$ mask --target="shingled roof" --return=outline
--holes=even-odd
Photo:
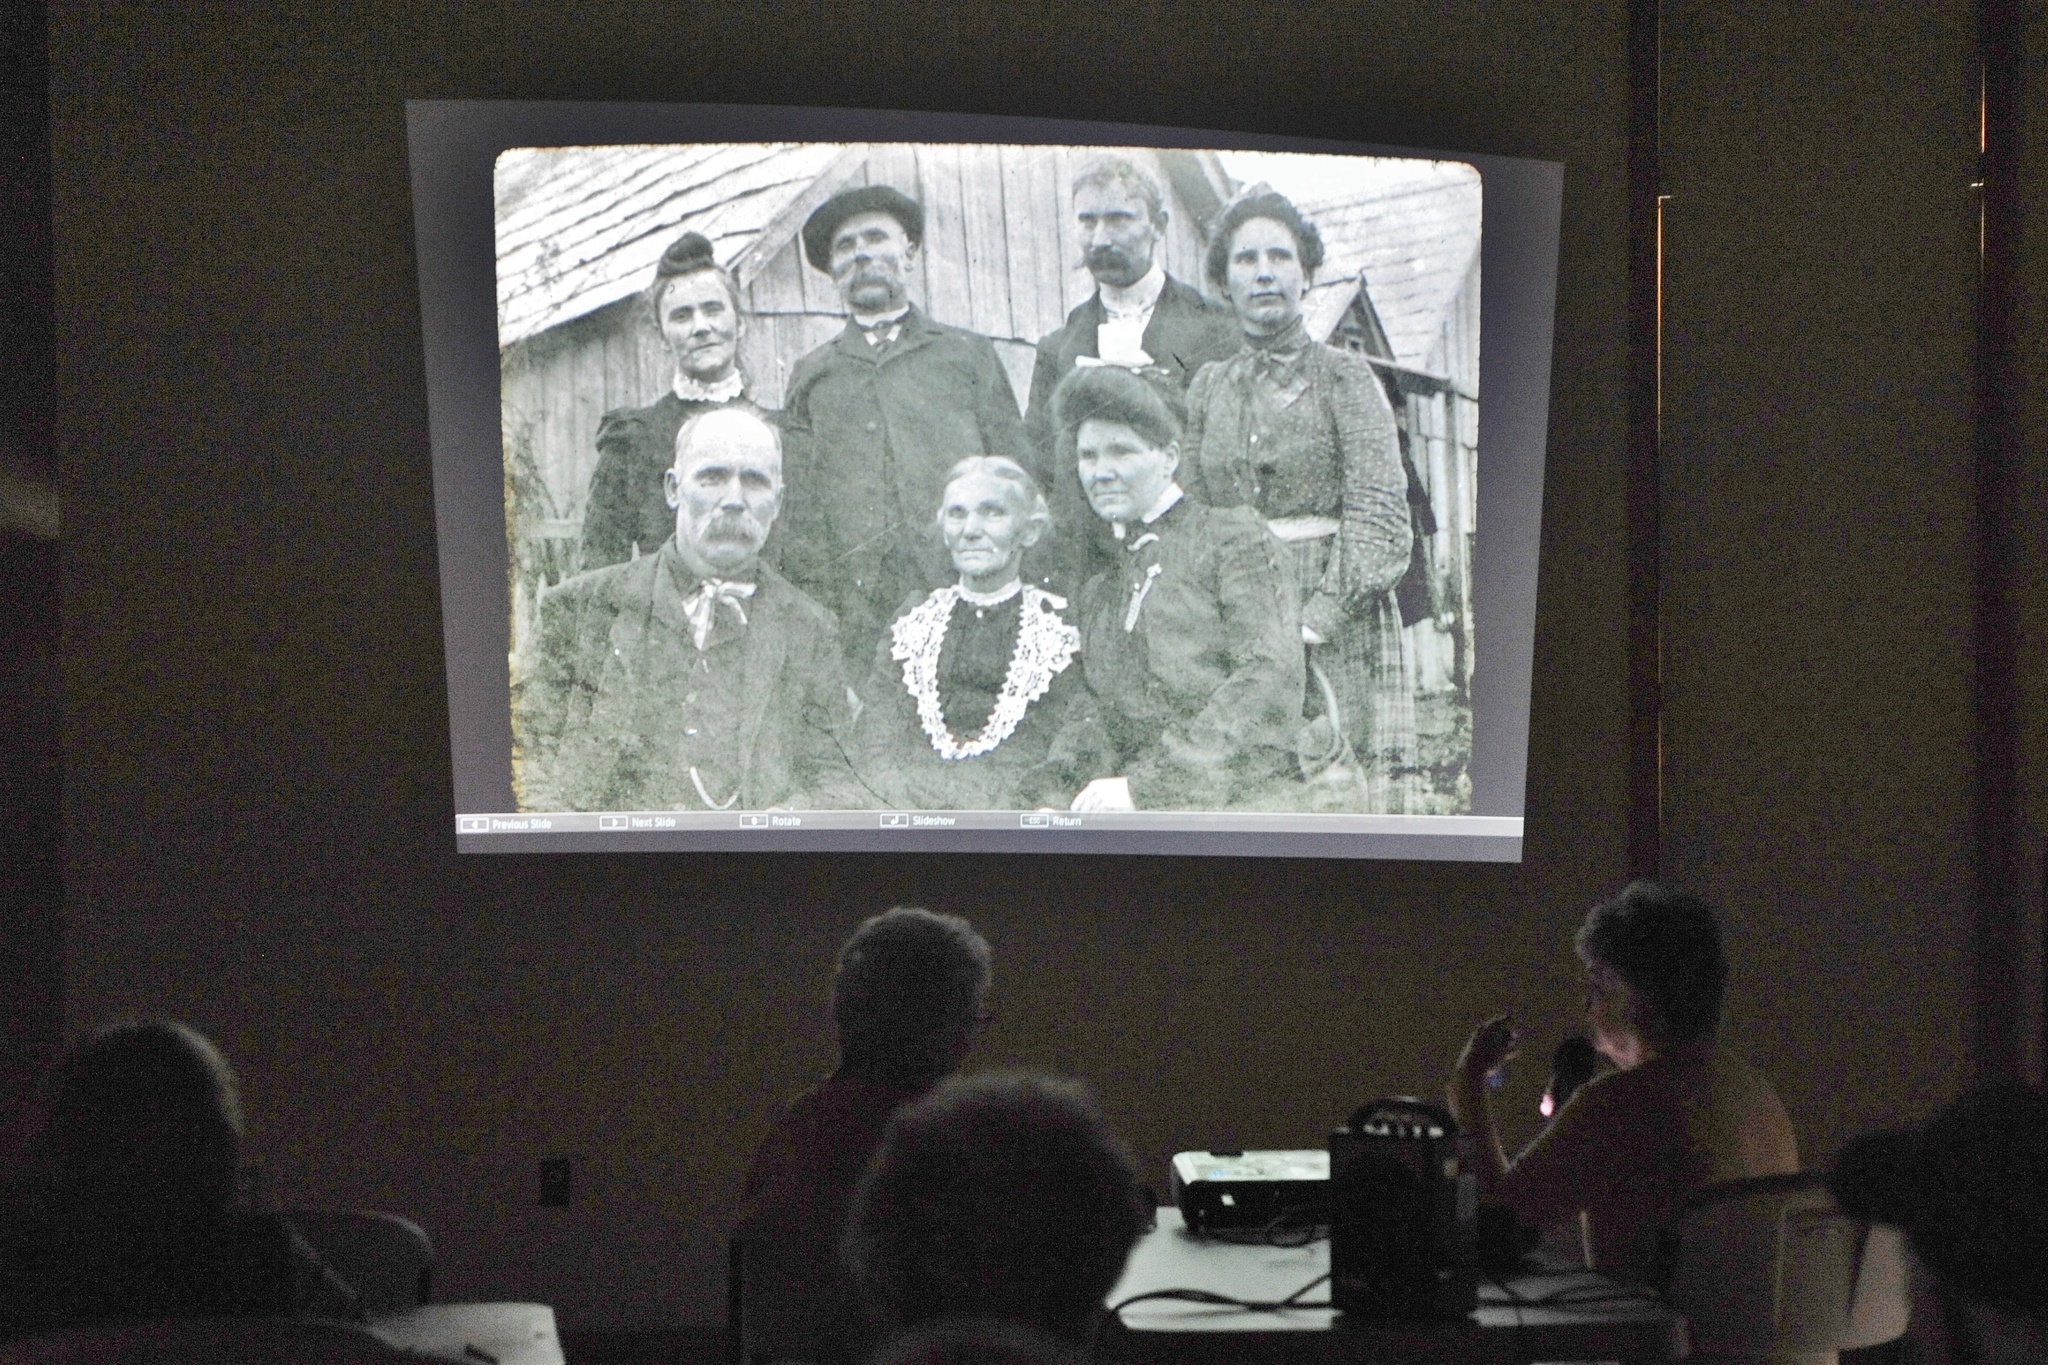
[[[763,144],[518,148],[501,154],[495,169],[499,337],[501,348],[608,305],[646,286],[664,248],[686,229],[708,236],[720,263],[734,269],[765,229],[838,186],[831,172],[850,148],[844,144]]]
[[[1399,162],[1400,170],[1368,190],[1334,199],[1299,204],[1304,214],[1315,223],[1325,242],[1325,261],[1302,303],[1311,335],[1326,340],[1352,302],[1361,272],[1398,364],[1421,369],[1438,336],[1446,309],[1462,283],[1480,245],[1480,173],[1462,162]]]

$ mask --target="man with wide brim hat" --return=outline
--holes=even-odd
[[[676,437],[683,424],[695,416],[728,406],[765,416],[746,394],[746,380],[738,365],[738,349],[746,330],[737,283],[717,262],[711,240],[692,230],[672,241],[659,260],[645,295],[652,320],[675,362],[669,390],[648,406],[613,409],[602,416],[596,436],[598,459],[589,484],[581,535],[581,565],[587,570],[655,552],[674,531],[673,514],[665,498],[663,478],[673,461]]]
[[[801,235],[806,259],[812,267],[828,275],[832,273],[830,258],[832,241],[840,226],[849,218],[862,213],[879,212],[895,219],[913,247],[921,246],[924,234],[924,215],[922,206],[901,191],[886,185],[871,185],[840,191],[815,210],[804,225]]]
[[[904,599],[953,582],[957,574],[933,527],[947,471],[966,455],[997,454],[1035,466],[1015,392],[989,338],[936,322],[910,301],[912,285],[923,281],[924,212],[916,200],[889,185],[867,185],[839,191],[813,212],[800,234],[808,263],[831,278],[850,317],[839,335],[799,360],[787,386],[783,419],[789,474],[788,536],[781,555],[790,578],[838,614],[848,658],[864,663]]]
[[[1858,1219],[1899,1227],[1914,1256],[1912,1332],[1921,1356],[1954,1361],[2048,1360],[2048,1095],[2036,1087],[2007,1082],[1978,1089],[1949,1104],[1921,1130],[1864,1135],[1847,1143],[1829,1172],[1828,1187],[1843,1211]]]

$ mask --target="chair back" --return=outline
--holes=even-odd
[[[1676,1225],[1667,1301],[1688,1319],[1694,1355],[1781,1361],[1830,1359],[1840,1350],[1862,1348],[1896,1339],[1905,1331],[1907,1306],[1903,1243],[1895,1229],[1869,1226],[1848,1218],[1835,1207],[1818,1172],[1717,1183],[1688,1200]]]
[[[330,1321],[277,1318],[197,1318],[76,1328],[0,1344],[0,1365],[376,1365],[390,1365],[422,1359],[386,1343],[361,1326]]]
[[[840,1277],[819,1267],[831,1261],[803,1238],[780,1238],[759,1224],[735,1232],[728,1244],[728,1352],[733,1365],[754,1365],[774,1361],[807,1361],[841,1357],[847,1352],[852,1309]]]
[[[359,1294],[364,1312],[372,1318],[405,1312],[430,1300],[434,1253],[431,1239],[420,1226],[393,1213],[361,1209],[288,1211],[284,1217],[327,1264]]]

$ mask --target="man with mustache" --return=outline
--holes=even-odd
[[[726,409],[703,413],[682,424],[664,483],[675,532],[651,553],[571,578],[541,597],[534,675],[515,682],[514,780],[521,810],[583,811],[758,809],[777,805],[837,774],[843,762],[837,737],[852,717],[832,615],[761,562],[761,552],[779,512],[783,491],[781,443],[775,428],[753,413]]]
[[[791,375],[781,420],[790,460],[790,526],[781,546],[781,564],[790,577],[836,613],[849,657],[863,668],[903,600],[956,581],[956,571],[930,525],[949,470],[965,456],[990,453],[1033,464],[1014,390],[989,338],[936,322],[910,301],[910,281],[919,274],[925,214],[918,203],[893,187],[874,185],[840,191],[812,213],[801,233],[806,260],[831,277],[850,316],[841,334],[799,360]]]
[[[1235,354],[1243,340],[1231,311],[1209,301],[1197,288],[1167,275],[1158,256],[1169,219],[1165,193],[1156,175],[1130,156],[1106,153],[1085,163],[1073,183],[1074,211],[1082,260],[1096,282],[1096,292],[1070,312],[1064,325],[1038,342],[1025,426],[1044,469],[1071,470],[1073,455],[1058,456],[1052,397],[1059,383],[1077,368],[1106,364],[1149,373],[1184,392],[1201,365]],[[1073,589],[1113,561],[1074,479],[1056,476],[1052,481],[1054,522],[1070,531],[1063,549]]]
[[[698,232],[686,232],[664,251],[645,299],[675,364],[670,390],[649,406],[611,410],[603,415],[596,437],[599,458],[591,477],[581,533],[581,567],[593,568],[652,553],[673,532],[673,513],[664,496],[664,476],[673,461],[676,433],[687,419],[728,405],[759,414],[763,411],[744,395],[745,381],[737,362],[739,342],[746,332],[736,282],[716,263],[711,242]]]

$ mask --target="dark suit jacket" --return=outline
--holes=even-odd
[[[573,577],[545,594],[540,607],[535,671],[518,693],[514,775],[522,810],[702,809],[683,760],[646,749],[636,735],[620,732],[620,717],[632,714],[633,688],[669,685],[674,679],[648,679],[639,667],[650,631],[666,629],[654,611],[657,577],[669,570],[671,541],[659,552]],[[773,806],[834,776],[844,761],[838,739],[852,718],[834,620],[828,612],[763,564],[755,596],[744,603],[748,621],[742,641],[743,703],[739,713],[704,721],[736,727],[739,738],[738,808]],[[632,778],[623,777],[622,754],[633,756]]]
[[[1144,349],[1183,391],[1203,364],[1233,355],[1243,343],[1243,331],[1231,312],[1209,302],[1198,290],[1169,276],[1142,337]],[[1063,326],[1039,341],[1025,423],[1039,457],[1050,469],[1056,437],[1050,399],[1058,384],[1073,370],[1077,356],[1098,357],[1098,328],[1108,319],[1098,292],[1072,310]]]
[[[786,495],[780,562],[790,579],[837,615],[850,659],[863,668],[901,600],[952,583],[958,576],[934,529],[945,474],[960,458],[993,453],[1028,463],[1030,452],[1014,390],[989,338],[935,322],[913,306],[895,343],[878,351],[850,321],[839,336],[802,358],[791,375],[783,413]]]
[[[1098,329],[1108,316],[1097,293],[1071,311],[1065,324],[1039,341],[1025,422],[1037,462],[1032,469],[1045,486],[1053,513],[1062,572],[1055,577],[1058,590],[1076,595],[1089,577],[1111,564],[1107,544],[1099,540],[1102,528],[1080,493],[1071,452],[1064,450],[1054,423],[1051,398],[1059,383],[1074,369],[1077,357],[1098,357]],[[1142,337],[1144,349],[1184,392],[1202,365],[1234,354],[1243,344],[1243,332],[1233,313],[1210,303],[1198,290],[1169,276]]]
[[[591,476],[581,530],[581,566],[587,569],[629,560],[637,547],[642,555],[652,554],[675,531],[676,515],[665,499],[664,474],[673,466],[677,434],[684,421],[728,405],[772,420],[772,416],[743,395],[727,404],[682,400],[672,391],[645,407],[614,409],[603,414],[594,443],[600,456]]]
[[[1211,508],[1185,497],[1152,523],[1127,526],[1130,547],[1083,591],[1078,610],[1086,686],[1064,720],[1042,772],[1059,775],[1068,797],[1095,777],[1125,775],[1139,809],[1261,808],[1294,770],[1294,744],[1304,701],[1305,665],[1296,592],[1279,559],[1280,545],[1248,508]],[[1129,630],[1124,629],[1134,600],[1141,604]],[[1041,791],[1041,804],[1055,804],[1051,792]]]

